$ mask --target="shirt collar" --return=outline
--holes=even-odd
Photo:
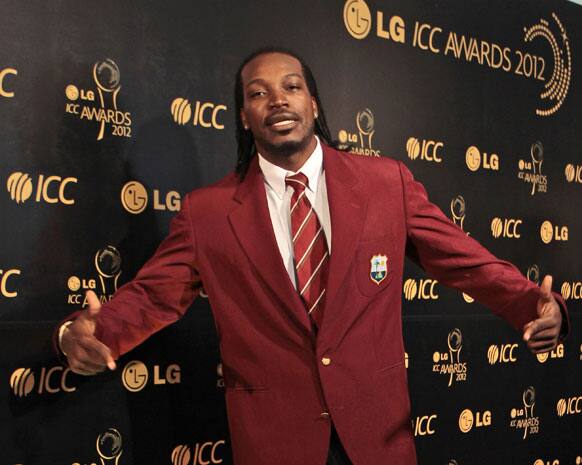
[[[286,190],[285,177],[300,172],[304,174],[308,179],[308,188],[315,194],[318,186],[319,178],[323,170],[323,154],[319,138],[316,137],[317,143],[315,149],[300,169],[296,172],[292,172],[284,169],[268,161],[258,152],[258,162],[266,182],[278,197],[282,199]]]

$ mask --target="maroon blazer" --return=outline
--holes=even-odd
[[[242,183],[234,173],[211,186],[193,191],[184,198],[181,212],[173,219],[168,237],[132,281],[120,288],[113,299],[102,307],[97,326],[97,337],[112,349],[114,357],[126,353],[156,331],[180,318],[203,286],[207,292],[217,327],[224,373],[227,408],[235,465],[325,465],[332,421],[354,465],[389,463],[411,465],[416,463],[404,353],[401,311],[402,279],[406,245],[412,245],[423,268],[444,284],[464,291],[506,319],[518,332],[535,317],[539,290],[510,263],[497,259],[450,221],[427,197],[426,192],[402,163],[386,158],[371,158],[339,152],[324,146],[323,157],[332,227],[332,246],[323,322],[315,340],[306,311],[285,270],[270,221],[264,183],[256,157]],[[378,284],[370,278],[372,255],[387,255],[387,276]]]

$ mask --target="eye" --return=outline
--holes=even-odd
[[[250,96],[251,98],[255,98],[260,97],[266,94],[266,92],[262,90],[255,90],[250,92]]]

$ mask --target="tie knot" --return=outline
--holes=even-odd
[[[300,172],[290,176],[285,177],[285,182],[287,186],[291,186],[295,191],[299,193],[303,192],[308,185],[308,180],[307,176]]]

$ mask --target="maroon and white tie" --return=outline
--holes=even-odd
[[[297,289],[310,317],[319,329],[322,319],[322,313],[325,297],[328,269],[329,254],[324,232],[315,212],[305,193],[308,182],[307,177],[300,172],[294,175],[286,177],[286,184],[294,189],[290,204],[291,226],[294,254],[294,262],[296,274]]]

